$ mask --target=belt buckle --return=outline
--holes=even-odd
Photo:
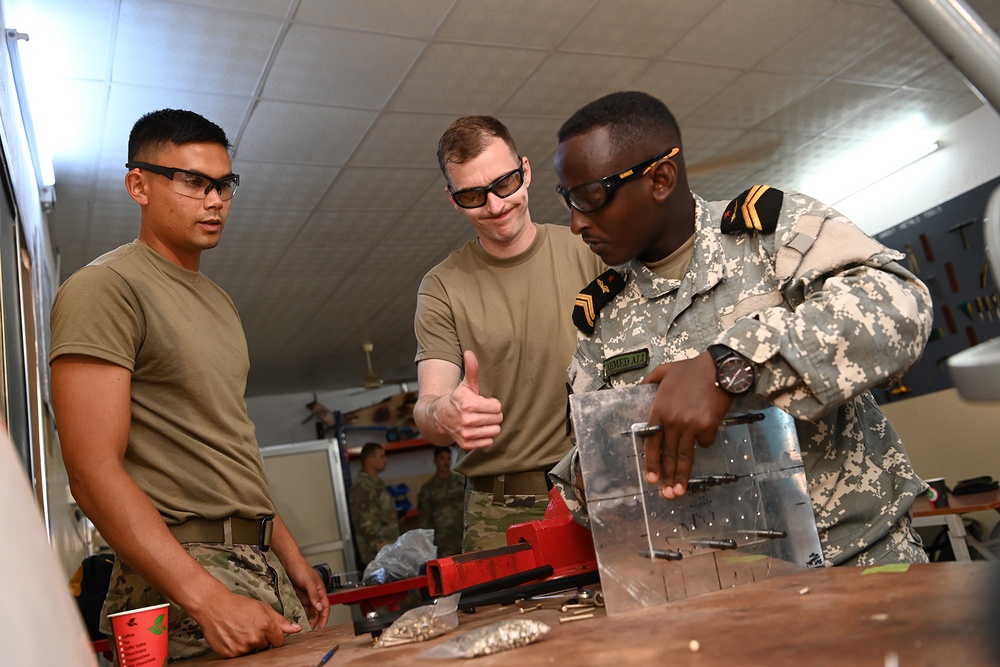
[[[265,517],[261,520],[258,547],[265,552],[269,550],[272,537],[273,527],[273,517]]]

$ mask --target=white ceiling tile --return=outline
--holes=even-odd
[[[233,170],[240,175],[240,184],[235,197],[234,207],[245,209],[260,207],[265,208],[279,206],[294,210],[312,210],[340,171],[337,167],[260,162],[238,159],[233,161]]]
[[[760,62],[758,67],[768,71],[826,76],[835,74],[853,65],[896,35],[909,27],[905,16],[895,7],[884,8],[854,4],[838,4],[807,28],[798,32],[795,36]]]
[[[48,147],[54,163],[69,165],[86,165],[100,152],[103,124],[108,98],[108,86],[102,81],[89,81],[68,79],[48,80],[42,100],[43,108],[32,113],[37,134]],[[67,104],[66,100],[72,100],[72,104]]]
[[[970,90],[970,86],[951,62],[945,62],[906,83],[907,87],[957,92],[962,92]]]
[[[372,211],[343,210],[339,211],[316,211],[311,214],[294,242],[298,245],[329,246],[343,243],[352,244],[382,239],[404,213],[400,211]]]
[[[318,164],[338,166],[345,164],[375,118],[375,112],[302,104],[283,103],[265,100],[256,105],[237,148],[236,156],[241,159],[299,164]]]
[[[541,118],[505,114],[502,120],[510,132],[520,153],[528,158],[533,171],[543,168],[551,169],[551,157],[557,145],[557,133],[560,126],[569,117],[551,117]]]
[[[835,4],[833,0],[770,0],[766,2],[739,0],[726,0],[720,5],[667,52],[667,57],[672,60],[734,67],[746,69],[752,67],[831,9]]]
[[[544,52],[525,49],[434,43],[426,49],[389,104],[393,110],[451,114],[492,113],[501,106],[545,57]]]
[[[86,79],[94,81],[104,81],[109,72],[114,1],[110,0],[89,0],[89,11],[81,12],[74,6],[81,0],[35,0],[15,4],[14,17],[18,24],[7,26],[29,35],[28,41],[18,43],[23,61],[35,60],[36,64],[48,73],[66,79]]]
[[[455,0],[421,0],[417,2],[400,2],[396,0],[313,0],[301,0],[295,16],[295,20],[316,24],[391,34],[428,38],[434,33]]]
[[[199,92],[172,90],[156,87],[118,84],[112,86],[108,99],[102,138],[102,151],[126,155],[128,137],[133,125],[141,116],[152,111],[166,108],[187,109],[200,114],[222,127],[230,141],[234,141],[248,110],[250,98],[232,97]]]
[[[929,126],[942,128],[979,107],[981,103],[971,92],[958,93],[903,88],[894,90],[879,100],[879,104],[870,106],[847,121],[833,129],[830,134],[849,137],[874,137],[892,128],[901,121],[915,114],[921,114]]]
[[[516,91],[510,99],[501,109],[502,114],[552,116],[565,119],[581,106],[602,95],[624,89],[645,69],[650,65],[650,61],[638,58],[558,53],[546,59]]]
[[[661,0],[600,0],[593,9],[585,13],[583,3],[562,3],[568,7],[573,7],[583,17],[568,37],[560,45],[561,50],[579,52],[658,57],[665,53],[687,34],[698,26],[712,10],[720,4],[721,0],[700,0],[696,2],[684,2],[666,3]]]
[[[821,84],[822,80],[818,78],[755,72],[748,72],[735,81],[717,96],[694,111],[679,119],[682,133],[686,124],[691,123],[708,127],[715,126],[727,128],[752,128],[781,109],[799,99]]]
[[[941,53],[913,27],[904,24],[894,37],[851,66],[839,72],[837,76],[839,80],[901,85],[913,80],[940,66],[945,60]]]
[[[641,73],[631,85],[633,89],[646,92],[664,101],[679,120],[716,96],[723,96],[728,89],[745,72],[734,68],[727,68],[672,62],[657,62]]]
[[[494,113],[507,124],[531,167],[530,206],[534,221],[566,225],[570,216],[555,195],[552,159],[558,126],[581,105],[613,90],[643,89],[663,99],[679,117],[693,188],[704,197],[728,200],[755,182],[793,189],[814,169],[908,113],[923,111],[935,122],[947,122],[981,105],[942,57],[903,19],[893,0],[517,0],[501,5],[480,0],[111,0],[33,0],[33,5],[56,11],[66,47],[61,76],[45,84],[56,95],[55,120],[42,123],[60,128],[56,147],[57,205],[49,220],[63,275],[137,236],[141,210],[122,190],[127,134],[140,115],[164,107],[193,109],[220,124],[237,144],[233,167],[244,179],[220,245],[203,256],[202,269],[232,296],[241,313],[251,349],[250,395],[356,386],[364,369],[360,340],[374,340],[376,369],[385,376],[414,375],[412,322],[417,285],[427,270],[475,236],[473,228],[449,203],[435,157],[437,140],[459,113]],[[997,0],[970,0],[974,8],[1000,20]]]
[[[288,14],[290,7],[294,4],[294,0],[182,0],[188,4],[200,5],[214,10],[217,15],[221,9],[227,16],[233,13],[257,14],[275,18],[284,18]]]
[[[267,209],[237,204],[234,198],[234,204],[229,213],[223,237],[223,243],[227,246],[263,246],[267,247],[286,246],[294,241],[304,224],[309,214],[309,210],[275,209]],[[247,265],[236,267],[244,271]],[[237,192],[236,198],[240,196],[241,192]]]
[[[747,133],[742,129],[705,128],[690,124],[682,127],[683,158],[688,169],[692,171],[696,170],[703,164],[726,156],[733,151],[735,142]]]
[[[374,210],[405,211],[412,200],[425,191],[434,180],[439,177],[439,171],[435,168],[420,169],[362,168],[349,167],[342,170],[331,188],[317,206],[317,210]]]
[[[572,3],[561,0],[505,0],[500,11],[493,11],[498,6],[485,3],[481,0],[459,0],[442,25],[435,36],[441,40],[511,46],[549,48],[554,44],[560,44],[572,28],[596,1],[594,0],[576,0]]]
[[[765,129],[822,134],[834,128],[865,110],[877,104],[892,93],[892,88],[869,85],[829,81],[798,100],[788,105],[760,124],[761,128]]]
[[[370,109],[380,109],[394,92],[424,46],[423,42],[412,39],[304,25],[293,25],[287,33],[275,58],[263,91],[263,98],[287,101],[304,102]]]
[[[281,23],[271,19],[231,13],[222,16],[216,11],[195,6],[144,0],[122,0],[116,37],[112,78],[114,82],[156,86],[161,88],[199,91],[217,94],[250,95],[254,90],[281,29]]]
[[[361,144],[351,158],[351,166],[368,167],[428,167],[437,165],[436,151],[440,137],[456,116],[422,113],[387,112],[381,114]]]

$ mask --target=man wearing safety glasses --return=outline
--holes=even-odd
[[[220,127],[191,111],[164,109],[139,118],[130,135],[124,185],[142,213],[137,239],[103,255],[75,273],[59,289],[51,312],[51,370],[53,407],[73,496],[117,555],[102,618],[102,630],[111,635],[107,614],[169,602],[168,652],[172,661],[213,651],[228,658],[284,643],[285,635],[326,624],[329,608],[325,587],[274,508],[244,397],[249,361],[246,339],[235,307],[224,291],[199,271],[201,253],[218,245],[240,177],[232,172],[228,138]]]
[[[571,228],[593,252],[617,269],[600,278],[611,290],[602,295],[590,285],[584,292],[595,296],[595,312],[573,314],[582,334],[570,368],[575,393],[649,383],[659,384],[648,422],[653,431],[644,438],[646,479],[668,500],[686,494],[697,445],[711,446],[726,412],[770,403],[794,416],[825,565],[926,562],[919,537],[911,528],[910,505],[927,487],[914,473],[899,437],[875,403],[868,389],[900,375],[920,357],[932,323],[931,301],[926,287],[897,261],[904,256],[877,243],[832,208],[800,193],[756,185],[732,201],[707,202],[689,190],[680,130],[664,103],[641,92],[611,94],[581,108],[561,126],[555,160],[559,195],[570,210]],[[583,521],[583,488],[572,453],[552,472],[571,509]]]
[[[454,208],[470,221],[477,236],[426,274],[419,288],[415,320],[419,397],[413,413],[422,436],[440,447],[456,443],[465,453],[456,469],[467,477],[464,552],[506,545],[506,529],[512,524],[542,518],[547,505],[549,484],[546,473],[570,448],[566,426],[566,369],[576,341],[570,317],[576,293],[606,267],[573,237],[568,227],[533,223],[527,205],[532,171],[527,157],[519,155],[509,131],[499,120],[488,116],[467,116],[455,120],[439,141],[438,162],[446,181],[446,193]]]

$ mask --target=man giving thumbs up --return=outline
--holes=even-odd
[[[576,343],[572,314],[576,294],[606,268],[566,227],[533,223],[527,207],[531,170],[527,157],[520,156],[506,126],[490,116],[467,116],[456,119],[439,141],[438,158],[451,204],[470,221],[478,235],[427,273],[419,288],[415,320],[419,397],[413,413],[422,437],[437,445],[457,444],[462,450],[456,469],[467,477],[464,552],[506,545],[506,529],[512,524],[543,518],[549,485],[546,473],[570,448],[566,425],[566,371]]]

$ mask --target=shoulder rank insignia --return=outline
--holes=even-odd
[[[721,231],[726,234],[737,234],[747,232],[755,232],[772,233],[776,230],[778,216],[782,207],[783,195],[781,191],[766,185],[756,185],[741,194],[729,203],[723,215],[721,225]]]
[[[605,273],[601,274],[577,295],[573,312],[573,322],[583,332],[589,335],[594,332],[597,313],[608,303],[624,288],[625,282],[622,276],[613,269],[608,269]]]

